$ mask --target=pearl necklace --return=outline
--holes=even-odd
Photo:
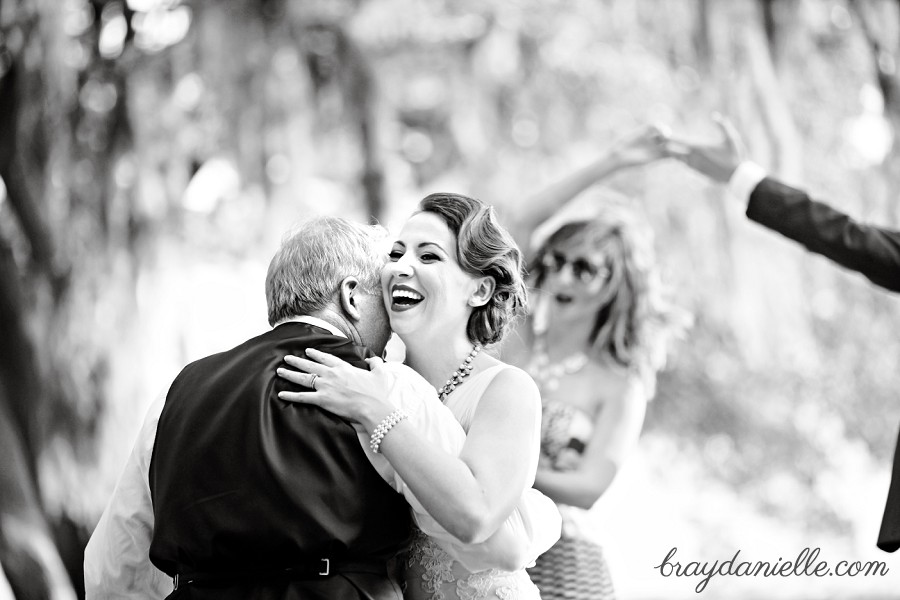
[[[437,390],[439,397],[442,402],[446,402],[446,397],[456,389],[471,372],[473,368],[472,362],[482,348],[481,344],[476,342],[467,356],[461,364],[452,374],[445,384]]]

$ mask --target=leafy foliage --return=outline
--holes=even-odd
[[[897,5],[883,2],[581,0],[447,3],[431,0],[178,2],[157,0],[41,2],[24,0],[0,5],[0,177],[0,248],[9,258],[1,286],[20,301],[3,306],[10,353],[26,366],[2,370],[3,399],[23,435],[35,482],[52,523],[76,523],[73,557],[102,508],[151,396],[181,364],[263,328],[261,271],[288,224],[313,213],[330,213],[396,224],[426,192],[451,188],[484,198],[504,210],[582,164],[639,124],[660,121],[699,137],[717,135],[708,118],[713,110],[729,114],[744,133],[754,160],[863,219],[896,226],[897,153],[892,144],[899,109],[890,65],[898,55]],[[648,462],[663,466],[673,446],[690,465],[698,487],[719,486],[745,509],[798,532],[825,531],[843,548],[859,535],[858,508],[842,489],[849,480],[877,489],[872,473],[886,472],[900,415],[895,392],[900,351],[898,299],[749,223],[722,190],[672,163],[619,174],[605,184],[628,194],[655,229],[658,258],[678,304],[692,312],[695,326],[672,349],[646,423]],[[665,491],[681,484],[662,473],[657,484]],[[100,483],[85,490],[85,473]]]

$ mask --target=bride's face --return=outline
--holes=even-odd
[[[414,215],[407,221],[391,249],[388,262],[382,272],[382,285],[385,302],[393,331],[402,337],[409,334],[418,332],[427,334],[442,331],[450,335],[458,331],[464,331],[471,311],[468,301],[475,288],[475,278],[463,271],[456,258],[457,245],[455,236],[442,219],[434,213],[422,212]]]

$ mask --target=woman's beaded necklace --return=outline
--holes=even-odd
[[[528,366],[527,370],[542,391],[549,393],[555,391],[559,388],[561,378],[579,372],[589,361],[587,354],[583,352],[578,352],[560,361],[551,363],[544,338],[540,337],[536,340],[533,357]]]
[[[473,368],[472,362],[482,348],[481,344],[476,342],[472,349],[458,368],[453,373],[446,383],[437,390],[439,397],[442,402],[446,402],[446,397],[456,389],[471,372]]]

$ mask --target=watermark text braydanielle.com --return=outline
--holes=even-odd
[[[784,561],[781,556],[774,561],[754,560],[742,560],[740,549],[728,560],[701,561],[691,560],[685,563],[680,559],[676,559],[677,547],[673,547],[659,565],[655,566],[663,577],[701,577],[694,590],[698,593],[703,593],[713,576],[756,577],[791,577],[796,576],[819,577],[843,577],[886,576],[889,570],[885,562],[869,561],[865,562],[841,560],[832,567],[827,560],[819,559],[820,549],[805,548],[798,553],[796,559]]]

